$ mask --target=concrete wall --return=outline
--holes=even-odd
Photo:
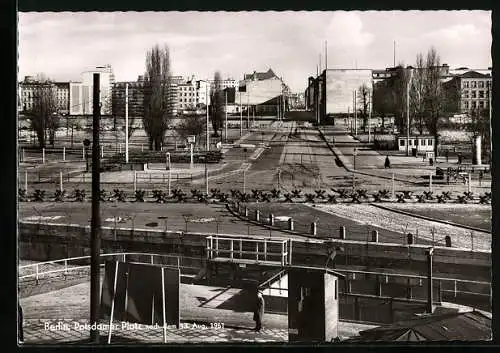
[[[330,69],[326,71],[326,114],[347,114],[349,109],[351,114],[353,111],[353,94],[354,90],[359,91],[360,86],[364,84],[368,87],[371,97],[371,92],[373,91],[372,76],[372,71],[368,69],[348,69],[344,70],[340,69]],[[358,97],[357,104],[358,112],[361,105],[361,103]]]

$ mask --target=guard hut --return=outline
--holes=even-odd
[[[409,140],[406,135],[399,135],[397,138],[397,142],[398,150],[402,152],[406,152],[408,147],[411,154],[416,157],[418,153],[419,154],[423,154],[427,158],[434,158],[434,146],[436,142],[435,136],[429,135],[410,135]]]
[[[338,337],[339,303],[339,280],[345,278],[344,275],[327,268],[304,267],[298,266],[287,267],[288,279],[288,312],[289,342],[306,342],[304,341],[328,342]]]

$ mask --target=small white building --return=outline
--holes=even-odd
[[[435,136],[427,135],[410,135],[409,139],[405,135],[401,135],[397,137],[397,142],[398,150],[401,151],[406,152],[408,146],[411,154],[415,148],[417,153],[428,152],[434,152],[434,145],[436,142]]]

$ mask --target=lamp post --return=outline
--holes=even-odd
[[[88,147],[89,147],[91,142],[90,141],[89,139],[86,139],[83,141],[85,153],[86,168],[86,172],[90,171],[89,170],[88,152]]]
[[[209,192],[208,183],[208,176],[207,161],[207,157],[203,156],[202,156],[198,158],[200,160],[205,163],[204,164],[205,184],[205,188],[206,194],[208,197]]]

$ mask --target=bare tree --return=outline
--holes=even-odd
[[[46,147],[47,137],[47,131],[49,135],[49,143],[54,146],[55,138],[55,134],[57,129],[60,125],[59,117],[57,113],[57,106],[55,85],[47,78],[42,74],[37,76],[36,83],[33,92],[33,106],[25,112],[30,117],[31,128],[35,131],[40,147]]]
[[[364,83],[359,87],[357,95],[359,96],[357,98],[360,105],[359,113],[362,119],[363,123],[363,129],[366,133],[366,128],[368,120],[369,98],[369,94],[370,94],[368,86]]]
[[[201,134],[206,130],[206,124],[205,120],[202,116],[190,115],[183,118],[182,122],[176,127],[176,131],[181,138],[186,139],[190,135],[196,136],[196,145],[200,140]]]
[[[435,136],[436,141],[434,145],[434,155],[437,156],[439,139],[439,121],[444,112],[445,102],[447,98],[442,88],[441,75],[440,58],[433,46],[427,53],[425,65],[425,94],[424,99],[425,111],[425,115],[424,119],[426,127],[431,135]]]
[[[215,137],[219,136],[219,132],[222,128],[224,111],[223,113],[224,97],[223,97],[224,93],[222,89],[222,81],[220,72],[216,70],[214,77],[214,85],[211,96],[211,110],[210,115]]]
[[[144,80],[144,114],[143,121],[144,129],[149,138],[149,150],[159,150],[163,144],[166,130],[169,122],[173,117],[173,98],[171,90],[170,57],[168,46],[165,45],[162,49],[156,44],[152,49],[148,51],[146,58],[146,70]]]
[[[410,118],[415,121],[418,132],[422,135],[424,131],[425,125],[424,119],[425,113],[425,101],[426,79],[426,69],[424,59],[422,53],[417,54],[415,69],[413,73],[412,78],[410,85],[410,112],[411,110]]]

